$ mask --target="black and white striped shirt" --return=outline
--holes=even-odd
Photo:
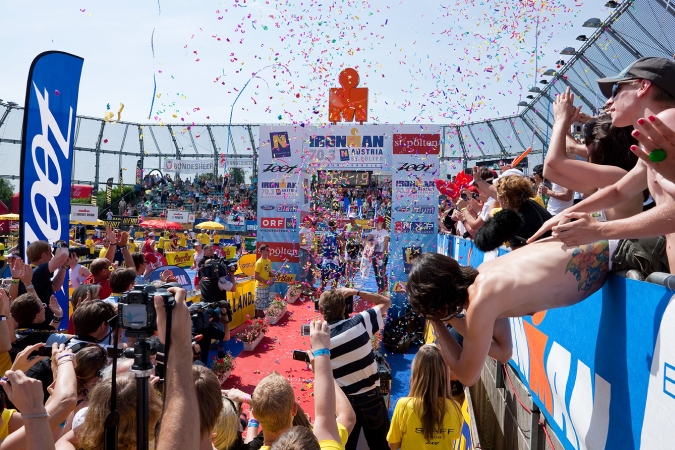
[[[330,353],[333,375],[338,384],[347,395],[352,395],[364,393],[380,385],[375,359],[372,349],[371,339],[374,333],[383,328],[382,312],[379,306],[375,306],[352,317],[329,325],[330,329]]]

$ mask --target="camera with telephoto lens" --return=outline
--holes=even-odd
[[[167,291],[167,287],[171,287],[171,285],[166,285],[160,288],[150,285],[136,285],[132,290],[124,293],[118,304],[118,327],[126,330],[127,337],[149,337],[157,330],[156,325],[156,312],[154,304],[154,298],[156,294],[162,296],[165,305],[171,304],[174,300],[173,294]]]
[[[381,352],[375,350],[374,354],[377,365],[377,374],[380,380],[380,388],[382,396],[388,395],[390,391],[392,379],[391,370],[389,366]]]
[[[55,255],[57,248],[67,248],[69,253],[70,254],[74,254],[78,257],[86,256],[90,255],[90,249],[86,247],[74,247],[70,248],[67,242],[63,241],[64,240],[60,240],[53,243],[53,255]]]
[[[189,309],[194,331],[206,329],[211,322],[220,322],[223,317],[227,317],[227,321],[228,323],[232,321],[232,311],[230,303],[225,300],[220,300],[222,301],[209,303],[203,302],[197,302],[190,305]]]
[[[211,257],[206,263],[199,268],[199,277],[205,278],[216,279],[227,275],[236,272],[238,260],[234,259],[230,259]]]

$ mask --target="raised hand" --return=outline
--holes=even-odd
[[[571,93],[570,87],[567,87],[566,91],[558,95],[553,103],[554,115],[554,119],[556,123],[560,123],[566,126],[566,125],[570,123],[571,119],[580,112],[581,107],[575,109],[574,102],[574,94]]]
[[[56,317],[63,317],[63,311],[56,298],[53,294],[50,298],[49,307]]]

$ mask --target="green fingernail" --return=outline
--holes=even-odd
[[[666,157],[667,156],[665,151],[661,149],[656,149],[649,154],[649,159],[653,162],[659,162],[663,161]]]

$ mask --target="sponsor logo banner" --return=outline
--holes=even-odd
[[[410,222],[396,221],[394,225],[394,231],[397,233],[406,233],[429,234],[433,234],[435,230],[434,231],[435,222]]]
[[[286,284],[294,282],[296,278],[296,274],[292,273],[281,273],[276,277],[275,281],[278,283],[286,283]]]
[[[277,242],[257,242],[257,249],[259,249],[260,245],[265,244],[269,245],[270,251],[270,261],[273,262],[280,263],[287,260],[290,263],[299,263],[299,246],[297,243]],[[259,256],[259,250],[255,253]]]
[[[249,159],[233,158],[231,157],[229,160],[229,164],[227,164],[228,168],[249,168],[253,167],[253,159]]]
[[[251,253],[243,255],[239,260],[238,265],[241,272],[248,276],[253,277],[255,270],[256,254]]]
[[[193,255],[196,252],[193,250],[185,250],[187,251],[171,252],[167,252],[165,255],[168,264],[177,266],[182,267],[189,267],[192,265]]]
[[[170,270],[177,279],[182,288],[188,291],[193,289],[191,280],[187,273],[182,268],[175,265],[169,265],[167,266],[163,266],[154,270],[150,276],[150,281],[159,281],[161,273],[166,270]]]
[[[106,226],[110,226],[114,228],[127,229],[131,226],[137,226],[139,223],[139,216],[113,216],[113,220],[104,220]]]
[[[284,212],[288,213],[293,212],[297,212],[298,210],[298,205],[296,204],[284,204],[282,205],[277,205],[276,210],[278,212]]]
[[[262,217],[260,220],[260,225],[261,229],[272,230],[280,232],[286,232],[295,231],[297,227],[297,222],[295,217],[286,218],[278,217],[274,218],[266,217]]]
[[[190,219],[190,215],[187,211],[167,210],[167,221],[179,223],[191,223]]]
[[[85,185],[80,185],[76,184],[71,186],[71,198],[76,199],[82,199],[89,198],[92,192],[93,186]]]
[[[79,85],[83,62],[82,58],[62,52],[45,52],[34,58],[29,71],[22,134],[19,213],[21,217],[19,232],[20,254],[25,254],[25,250],[30,242],[42,240],[52,243],[58,240],[69,241],[69,225],[72,159]],[[68,310],[67,288],[55,293],[62,308]],[[64,284],[68,285],[67,277]]]
[[[259,207],[261,208],[260,209],[264,211],[272,211],[276,209],[275,205],[263,205]]]
[[[291,158],[291,150],[289,137],[287,132],[275,132],[270,134],[270,141],[272,156],[273,159],[282,158]]]
[[[436,155],[440,154],[440,134],[393,134],[393,155],[404,154],[413,154]]]
[[[71,207],[70,221],[75,222],[81,221],[92,222],[96,222],[98,218],[98,207],[94,205],[73,204]]]
[[[283,200],[296,197],[297,191],[297,183],[293,181],[290,181],[282,177],[280,181],[272,180],[274,181],[261,181],[259,184],[258,198]]]
[[[306,134],[304,138],[303,154],[310,161],[323,169],[339,170],[358,169],[368,170],[389,168],[389,164],[391,160],[391,136],[392,126],[334,126],[328,129],[324,127],[305,127]]]
[[[175,159],[165,159],[163,165],[163,169],[167,171],[177,171],[185,173],[196,173],[213,172],[215,168],[214,159],[183,159],[179,160]]]
[[[437,214],[437,206],[412,206],[400,205],[393,208],[397,212],[417,214]]]

